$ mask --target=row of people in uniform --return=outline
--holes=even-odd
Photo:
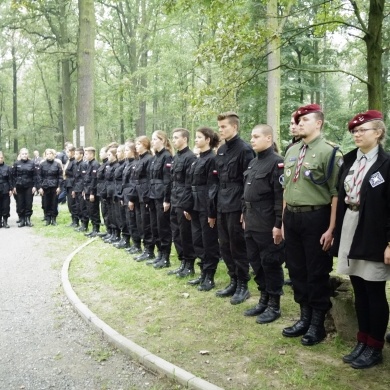
[[[291,326],[284,328],[282,334],[286,337],[301,337],[302,346],[312,346],[326,339],[325,316],[331,306],[329,278],[333,263],[332,255],[339,255],[338,272],[350,275],[355,294],[355,305],[359,328],[356,347],[342,359],[354,368],[367,368],[380,363],[389,313],[385,290],[386,281],[390,275],[389,182],[389,157],[381,145],[386,130],[381,113],[371,110],[357,115],[348,123],[357,148],[345,156],[345,165],[339,149],[322,138],[324,115],[319,105],[312,104],[298,109],[292,116],[292,128],[297,141],[288,148],[284,161],[274,150],[272,129],[267,125],[257,125],[251,132],[251,147],[239,137],[239,116],[231,111],[217,117],[220,138],[225,141],[214,154],[213,149],[218,143],[218,136],[210,128],[200,128],[196,133],[195,145],[200,149],[198,159],[188,147],[189,133],[186,129],[173,129],[172,143],[177,153],[173,156],[167,135],[160,131],[154,132],[151,139],[142,136],[123,145],[112,144],[100,151],[101,165],[95,160],[95,148],[77,149],[70,145],[67,150],[69,160],[65,167],[65,180],[73,226],[91,237],[98,235],[119,248],[125,248],[138,261],[143,261],[157,269],[170,267],[170,248],[173,240],[181,265],[168,273],[183,277],[193,275],[195,259],[200,258],[200,277],[187,282],[207,292],[215,287],[214,276],[220,255],[226,264],[230,281],[225,288],[216,292],[217,297],[230,297],[231,304],[240,304],[248,298],[249,265],[252,266],[260,295],[258,304],[244,313],[248,316],[256,316],[259,323],[269,323],[280,317],[280,299],[283,283],[282,264],[285,260],[294,288],[294,298],[300,307],[300,318]],[[100,232],[100,205],[107,232]],[[362,154],[369,163],[360,168]],[[92,231],[86,232],[91,221]]]

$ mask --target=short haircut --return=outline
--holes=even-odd
[[[81,148],[77,148],[74,150],[80,153],[80,154],[84,155],[84,148],[80,147]]]
[[[273,140],[273,131],[272,127],[266,124],[259,124],[255,126],[253,130],[257,129],[261,131],[263,135],[267,136],[271,135],[271,136]]]
[[[77,149],[72,145],[70,146],[66,149],[70,152],[73,152]]]
[[[237,130],[239,130],[240,122],[240,120],[238,114],[233,111],[227,111],[229,112],[225,112],[218,115],[217,120],[220,121],[227,119],[228,121],[231,125],[235,125],[237,126]]]
[[[187,143],[189,143],[190,137],[190,133],[187,129],[183,128],[174,128],[172,132],[172,136],[175,133],[180,132],[180,133],[182,137],[187,139]]]

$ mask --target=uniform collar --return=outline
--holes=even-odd
[[[160,151],[156,151],[155,154],[155,155],[159,156],[165,151],[165,147],[163,147]]]
[[[315,146],[323,139],[322,135],[319,135],[319,136],[313,139],[313,140],[306,144],[302,139],[301,144],[299,147],[300,150],[304,145],[307,145],[308,148],[311,149]]]
[[[259,159],[263,159],[274,153],[274,149],[272,144],[270,147],[262,151],[257,153],[257,158]]]
[[[363,155],[366,157],[367,161],[371,161],[378,153],[379,149],[379,145],[378,145],[372,149],[367,153],[365,155],[359,148],[357,151],[357,159],[360,160]]]
[[[228,141],[225,141],[226,144],[228,148],[232,147],[234,144],[239,138],[239,134],[236,134],[235,136]]]
[[[189,146],[186,146],[186,147],[179,151],[177,151],[177,154],[181,155],[182,154],[189,150]]]
[[[203,157],[211,153],[212,151],[212,149],[211,148],[203,152],[200,152],[199,155],[201,157]]]

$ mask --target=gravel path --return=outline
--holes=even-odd
[[[16,223],[14,210],[10,219],[11,229],[0,228],[0,390],[24,389],[28,390],[49,389],[101,390],[116,389],[154,389],[167,388],[160,379],[130,360],[127,356],[112,348],[81,320],[71,307],[63,293],[60,281],[60,273],[57,255],[63,258],[64,254],[55,254],[55,246],[52,240],[35,235],[29,227],[17,228]],[[45,253],[51,244],[50,257]]]

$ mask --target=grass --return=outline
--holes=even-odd
[[[201,292],[186,284],[188,279],[184,280],[166,274],[167,269],[157,270],[135,261],[125,251],[116,249],[100,240],[96,240],[75,256],[70,269],[70,280],[76,292],[84,303],[103,320],[116,330],[153,353],[225,389],[308,389],[388,389],[390,385],[390,357],[388,345],[384,349],[385,364],[368,370],[354,370],[341,361],[341,356],[349,352],[352,345],[331,334],[325,342],[313,347],[302,347],[298,339],[284,338],[281,334],[283,327],[290,325],[298,316],[298,307],[293,300],[291,288],[286,287],[282,302],[282,317],[270,325],[257,325],[254,318],[243,317],[243,311],[257,302],[259,294],[253,281],[250,282],[251,298],[243,304],[234,306],[228,300],[215,297],[215,291]],[[62,238],[57,242],[64,254],[62,261],[68,254],[85,241],[85,237],[64,226],[70,222],[66,212],[61,212],[58,227],[35,227],[39,233],[55,239]],[[217,289],[225,286],[228,281],[225,264],[221,261],[216,276]],[[177,265],[176,257],[172,256],[173,264]],[[199,352],[209,351],[206,355]]]

